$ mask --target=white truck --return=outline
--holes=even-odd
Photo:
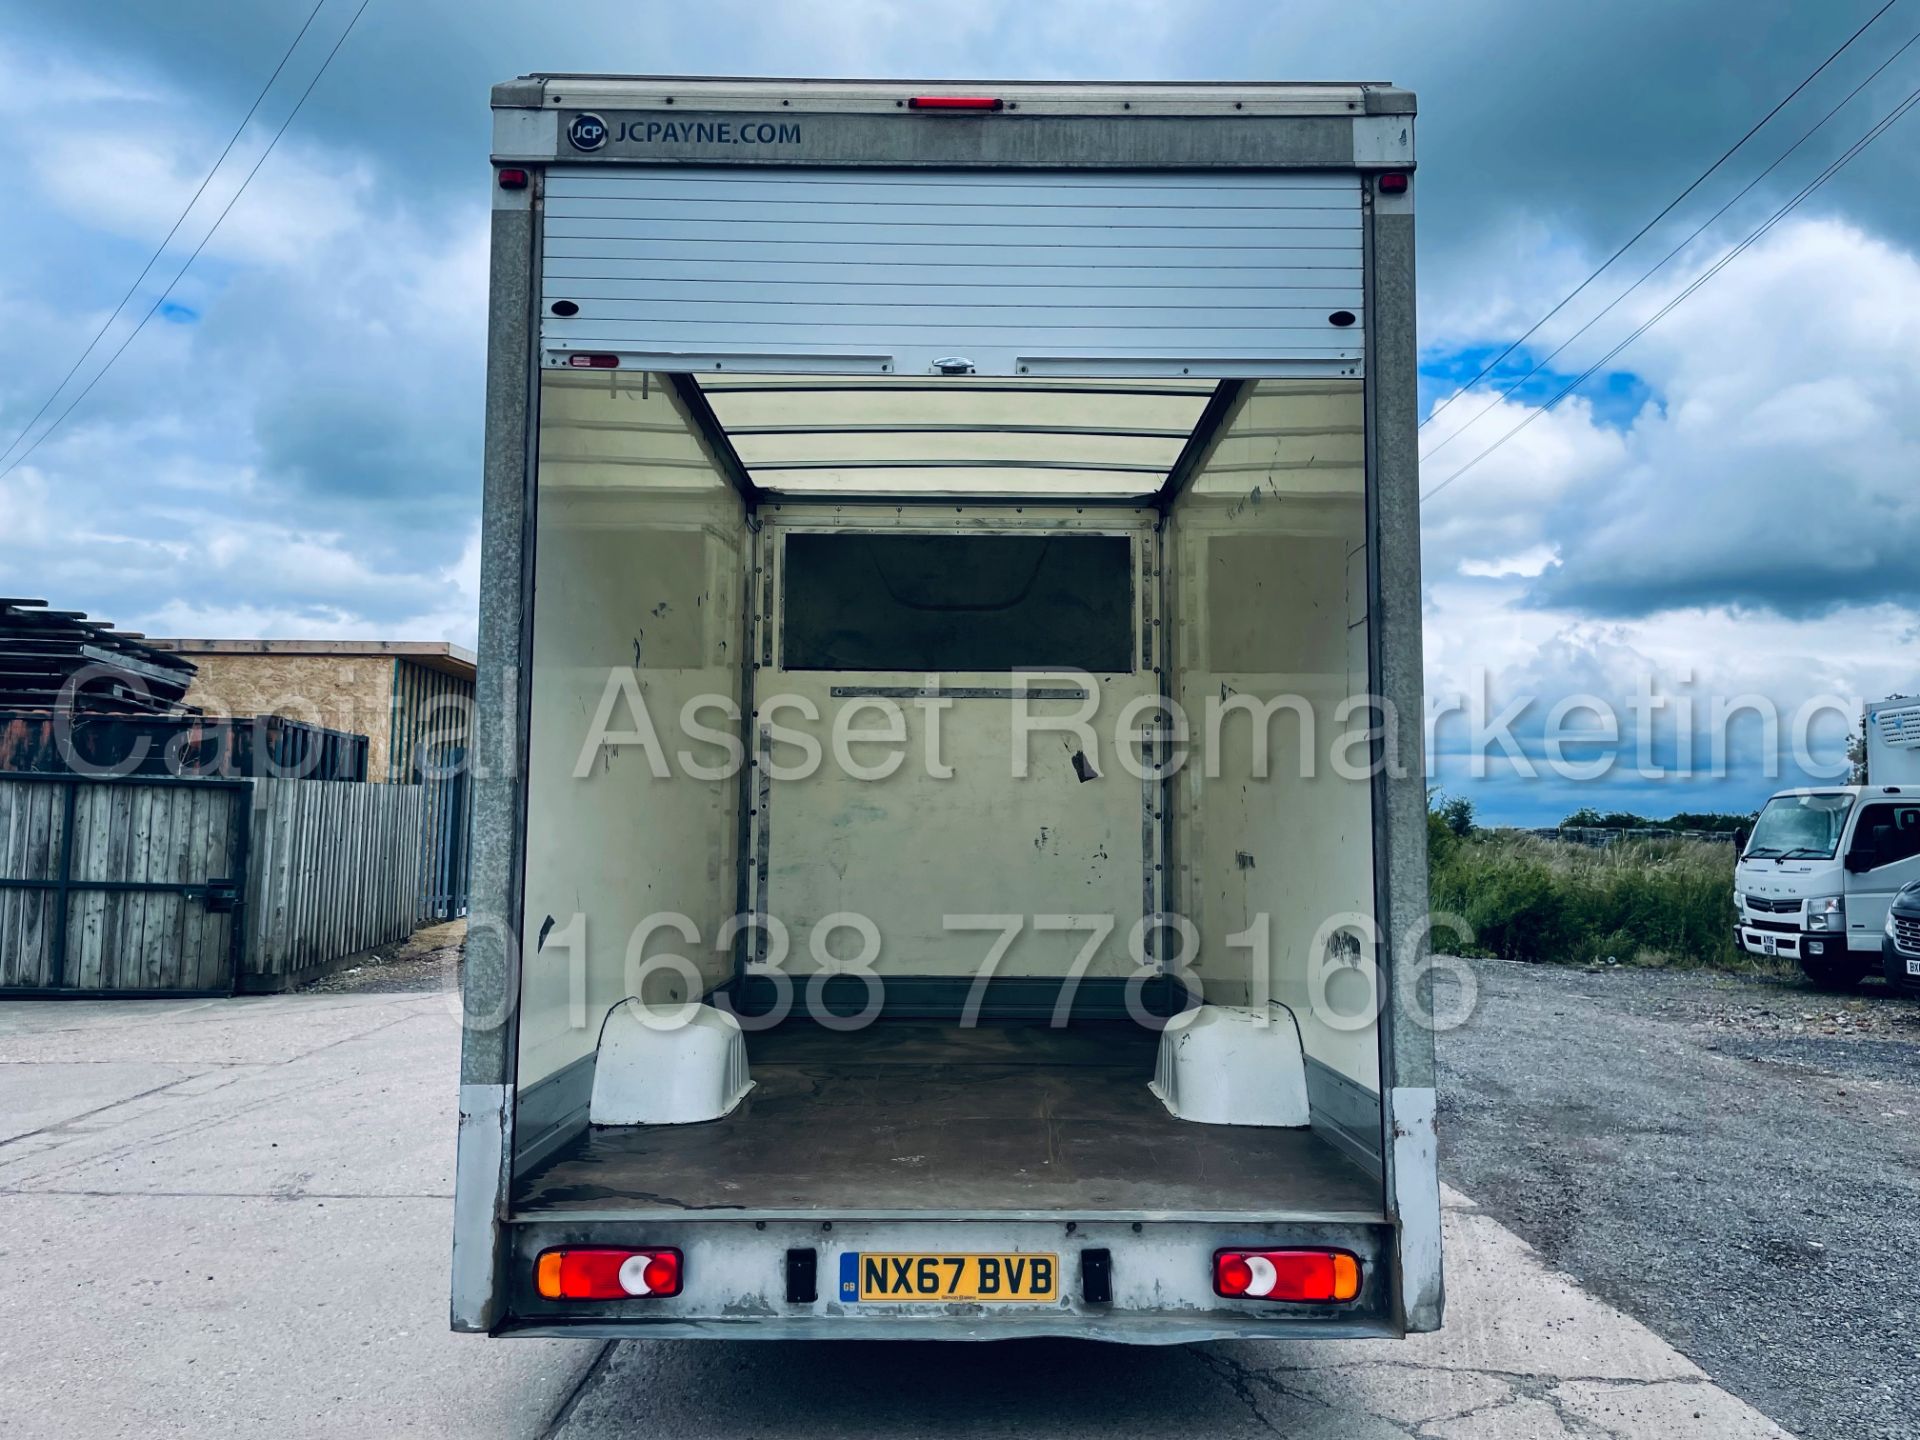
[[[503,1335],[984,1339],[1051,1334],[1150,1343],[1229,1337],[1391,1336],[1438,1327],[1443,1309],[1426,928],[1412,211],[1413,97],[1386,84],[949,84],[533,75],[497,87],[472,916],[467,954],[451,1307],[454,1328]]]
[[[1814,983],[1831,988],[1849,988],[1880,965],[1893,897],[1906,885],[1920,880],[1920,698],[1896,697],[1866,705],[1868,784],[1792,789],[1774,794],[1760,813],[1735,868],[1735,900],[1739,945],[1750,954],[1793,958]]]

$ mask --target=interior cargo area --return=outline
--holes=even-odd
[[[851,1036],[800,1021],[748,1039],[755,1088],[729,1117],[705,1124],[590,1127],[520,1179],[515,1208],[546,1217],[617,1218],[641,1209],[736,1207],[767,1211],[904,1214],[935,1209],[969,1215],[999,1213],[1136,1215],[1204,1210],[1276,1219],[1378,1220],[1380,1186],[1364,1169],[1309,1129],[1248,1130],[1179,1120],[1149,1090],[1158,1044],[1158,1033],[1126,1021],[1084,1023],[1056,1030],[1028,1022],[990,1021],[972,1027],[887,1018]]]
[[[543,368],[540,385],[512,1211],[515,1218],[608,1219],[658,1213],[1246,1216],[1382,1221],[1381,1030],[1372,967],[1375,870],[1370,694],[1363,381],[1343,378],[1107,379],[694,374]],[[670,1049],[631,1014],[725,1012],[715,1043],[738,1043],[714,1117],[683,1123],[589,1123],[615,1043]],[[1231,1080],[1193,1071],[1203,1010],[1262,1027]],[[1236,1119],[1298,1091],[1295,1119]],[[638,1079],[665,1092],[688,1078],[660,1071]]]

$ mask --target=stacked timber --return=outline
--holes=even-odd
[[[119,631],[80,612],[49,610],[44,600],[0,597],[0,710],[69,710],[101,715],[175,715],[186,713],[185,697],[197,667],[183,658],[147,644],[139,633]]]

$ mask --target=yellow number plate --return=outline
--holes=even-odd
[[[841,1254],[839,1296],[844,1302],[1043,1302],[1056,1300],[1058,1293],[1058,1258],[1050,1254],[913,1254],[866,1252]]]

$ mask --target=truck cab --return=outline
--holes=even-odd
[[[1878,965],[1895,895],[1920,878],[1920,704],[1898,697],[1867,706],[1868,778],[1886,783],[1785,790],[1768,799],[1736,865],[1735,898],[1738,942],[1747,953],[1793,958],[1816,985],[1850,988]]]
[[[1870,972],[1879,956],[1884,926],[1894,893],[1920,876],[1920,786],[1850,787],[1782,791],[1768,800],[1735,869],[1738,942],[1748,954],[1793,958],[1817,985],[1839,988],[1850,987]]]

